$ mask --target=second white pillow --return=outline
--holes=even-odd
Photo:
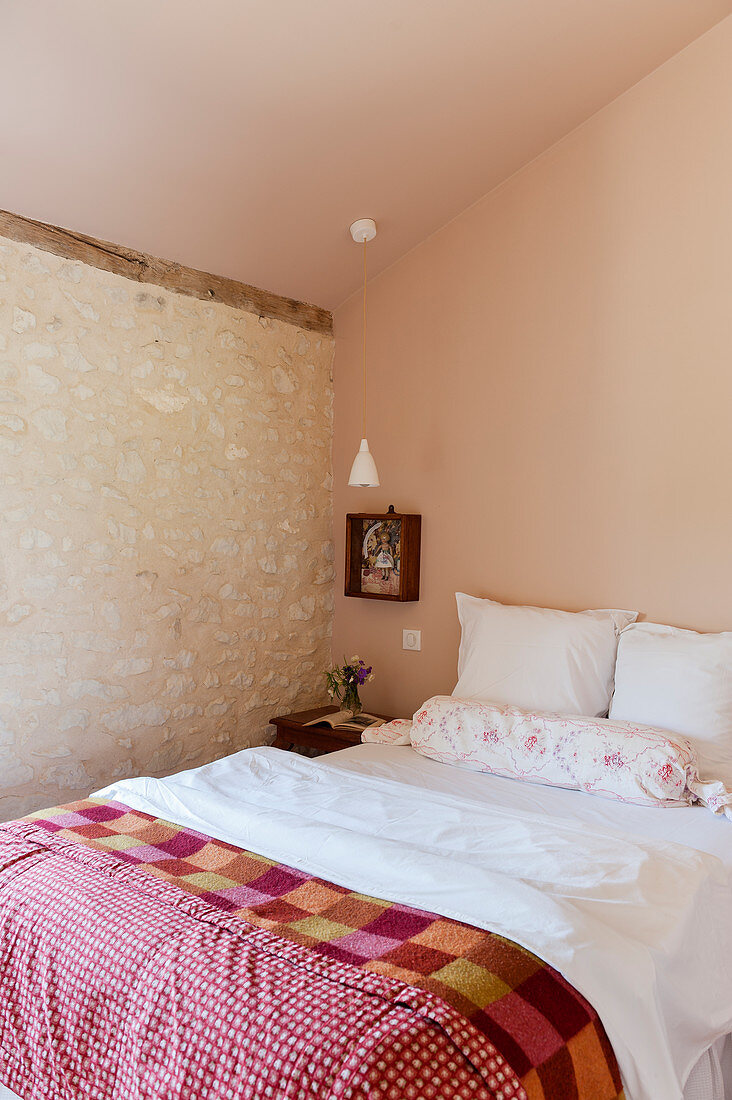
[[[610,713],[611,718],[660,726],[689,738],[697,751],[702,779],[711,776],[723,779],[732,790],[732,632],[708,634],[646,622],[633,625],[623,632],[618,649],[615,692]]]

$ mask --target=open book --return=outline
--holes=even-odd
[[[345,730],[359,733],[367,728],[384,724],[384,720],[368,713],[362,712],[354,716],[347,710],[341,710],[304,723],[305,726],[327,725],[336,730]]]

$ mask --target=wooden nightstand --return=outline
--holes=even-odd
[[[276,717],[269,722],[277,728],[273,747],[291,750],[296,746],[314,749],[321,753],[327,753],[361,744],[360,733],[333,730],[326,726],[304,726],[307,721],[338,711],[338,707],[330,705]],[[389,716],[376,715],[389,721]]]

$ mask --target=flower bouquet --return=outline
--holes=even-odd
[[[335,667],[325,673],[329,697],[339,701],[343,709],[350,711],[353,716],[361,712],[362,706],[359,695],[359,689],[364,683],[372,680],[374,676],[372,666],[366,666],[365,662],[359,656],[353,656],[349,661],[340,666]]]

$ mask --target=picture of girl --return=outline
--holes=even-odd
[[[361,591],[381,595],[399,595],[399,581],[401,532],[401,520],[379,520],[375,521],[364,521],[361,560]]]
[[[375,564],[381,571],[383,580],[388,582],[391,572],[394,568],[394,558],[391,552],[391,546],[388,535],[383,532],[380,536],[378,551]]]

